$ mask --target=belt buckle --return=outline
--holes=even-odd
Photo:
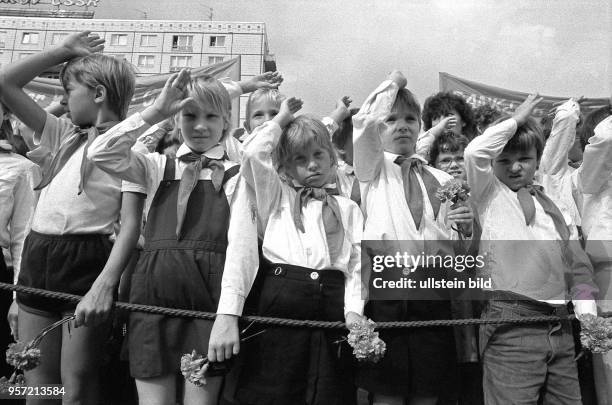
[[[273,274],[276,276],[280,276],[282,273],[282,269],[279,265],[278,267],[276,267]]]

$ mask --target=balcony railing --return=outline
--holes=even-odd
[[[185,52],[193,52],[193,46],[182,45],[180,46],[174,46],[172,47],[172,51]]]

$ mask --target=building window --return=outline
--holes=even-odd
[[[67,33],[53,33],[52,35],[51,44],[54,45],[58,44],[64,40],[68,35]]]
[[[140,45],[144,47],[151,46],[156,46],[157,44],[157,35],[141,35],[141,38]]]
[[[170,71],[173,72],[181,70],[183,68],[187,67],[191,67],[192,57],[190,56],[171,56],[170,61]]]
[[[155,59],[154,55],[139,55],[138,57],[137,66],[140,67],[145,67],[149,68],[154,67],[154,63]]]
[[[22,38],[22,44],[38,44],[39,42],[39,33],[31,32],[24,32]]]
[[[126,58],[127,57],[123,54],[115,54],[110,56],[114,57],[116,59],[121,60],[125,60]]]
[[[1,31],[0,34],[0,47],[5,47],[6,36],[6,32],[5,31]]]
[[[189,35],[174,35],[172,41],[172,50],[176,51],[187,52],[193,52],[193,36]]]
[[[209,56],[208,59],[208,64],[213,64],[223,62],[224,58],[223,56]]]
[[[127,34],[112,34],[111,37],[111,45],[116,46],[123,46],[127,45],[128,42],[128,38]]]
[[[209,46],[212,47],[224,47],[225,45],[225,36],[211,36],[210,39]]]

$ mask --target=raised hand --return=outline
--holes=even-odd
[[[266,72],[262,74],[253,77],[246,81],[242,81],[239,83],[244,93],[249,93],[261,88],[275,89],[278,88],[283,81],[284,80],[282,76],[277,70],[273,72]]]
[[[97,34],[91,34],[91,31],[84,31],[68,35],[61,45],[62,49],[66,51],[69,58],[84,56],[94,53],[103,51],[105,40],[100,38]]]
[[[443,133],[443,132],[451,130],[455,127],[457,123],[457,119],[454,115],[450,115],[443,118],[435,125],[431,128],[435,133],[436,136]]]
[[[338,100],[337,100],[335,109],[330,116],[338,125],[346,118],[350,117],[350,112],[348,108],[352,102],[351,98],[348,96],[344,96]]]
[[[352,102],[352,99],[348,96],[343,96],[343,97],[339,99],[336,103],[336,108],[341,108],[343,107],[348,109],[348,108]]]
[[[293,114],[294,114],[302,108],[303,102],[302,100],[294,97],[291,97],[284,100],[281,105],[279,112],[274,118],[273,120],[282,128],[289,124],[294,118]]]
[[[512,117],[516,120],[519,126],[525,123],[531,115],[534,109],[543,99],[543,97],[541,97],[537,94],[530,94],[521,105],[516,108]]]
[[[389,74],[388,79],[393,81],[397,84],[400,89],[404,88],[407,84],[407,80],[403,74],[398,70],[394,70]]]
[[[185,105],[194,100],[188,96],[188,87],[191,81],[190,73],[188,69],[182,69],[181,71],[170,76],[160,94],[152,106],[144,110],[142,114],[144,120],[151,125],[170,117],[185,107]]]

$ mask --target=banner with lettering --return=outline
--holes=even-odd
[[[152,104],[161,91],[165,83],[172,73],[154,75],[137,77],[134,96],[130,105],[128,115],[141,111],[148,106]],[[63,96],[64,91],[58,79],[36,78],[25,86],[26,92],[43,108],[55,101],[60,101]],[[235,81],[240,80],[240,55],[238,57],[218,63],[192,69],[191,74],[193,78],[200,77],[204,75],[210,75],[217,78],[229,78]],[[238,126],[239,118],[239,102],[237,99],[232,102],[232,122],[234,126]]]
[[[512,113],[517,106],[527,97],[528,93],[520,92],[492,86],[468,80],[454,76],[444,72],[439,72],[439,83],[440,91],[449,91],[464,97],[469,104],[476,107],[488,104],[508,113]],[[537,117],[541,117],[547,114],[553,107],[553,103],[566,100],[570,97],[562,97],[541,95],[544,99],[536,108],[533,115]],[[585,98],[581,105],[582,112],[586,115],[593,110],[609,104],[609,98]],[[577,97],[582,95],[578,93]]]

